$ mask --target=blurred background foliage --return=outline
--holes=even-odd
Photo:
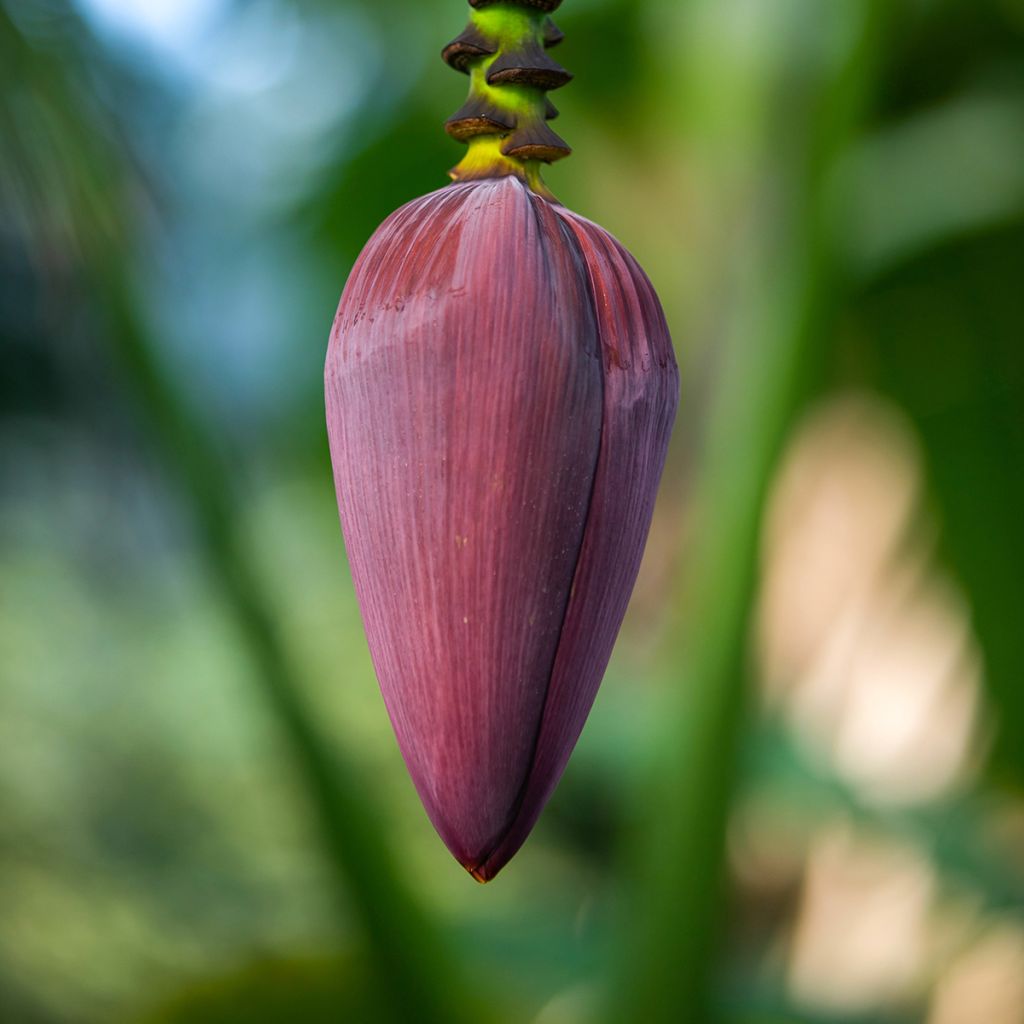
[[[406,776],[377,692],[340,543],[323,423],[321,375],[328,325],[347,271],[368,235],[394,207],[443,183],[460,150],[440,129],[466,88],[436,57],[466,18],[457,0],[0,0],[0,1021],[18,1023],[327,1021],[644,1021],[1021,1023],[1024,1010],[1024,3],[1004,0],[567,0],[558,17],[575,83],[556,98],[574,155],[547,174],[561,200],[615,232],[645,265],[664,301],[683,370],[683,408],[640,582],[600,698],[564,780],[530,842],[494,884],[473,885],[434,836]]]

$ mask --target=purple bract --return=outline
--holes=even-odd
[[[603,229],[532,191],[515,175],[454,184],[409,203],[389,217],[366,245],[344,290],[330,339],[325,375],[329,439],[345,543],[375,668],[401,751],[429,817],[453,854],[478,880],[490,880],[522,845],[565,767],[599,687],[637,575],[677,404],[678,373],[665,320],[653,288],[631,255]]]

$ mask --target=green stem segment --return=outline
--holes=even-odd
[[[573,76],[544,52],[564,38],[549,16],[561,0],[469,0],[473,9],[468,27],[441,52],[448,65],[470,76],[468,101],[445,123],[447,134],[469,145],[465,158],[449,172],[454,181],[515,175],[539,193],[548,194],[540,175],[540,166],[569,155],[571,149],[546,123],[558,114],[546,93],[567,83]]]
[[[748,298],[753,318],[741,320],[724,353],[719,386],[709,419],[699,504],[710,511],[689,578],[690,593],[699,595],[701,615],[677,633],[687,684],[678,688],[670,742],[650,784],[653,829],[638,859],[638,922],[630,931],[630,950],[620,989],[605,1018],[610,1024],[629,1019],[651,1024],[707,1024],[724,1016],[715,1009],[716,955],[727,914],[723,896],[723,858],[749,679],[747,652],[757,584],[759,541],[767,492],[784,442],[808,393],[809,380],[844,293],[843,245],[835,232],[836,172],[862,128],[898,7],[889,0],[868,0],[858,6],[846,49],[816,85],[810,132],[791,155],[794,180],[791,232],[762,256],[760,288]]]

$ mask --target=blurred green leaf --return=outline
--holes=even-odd
[[[794,191],[781,251],[762,253],[755,316],[735,324],[717,384],[699,480],[703,535],[688,582],[690,622],[680,633],[678,660],[683,670],[673,713],[673,730],[649,787],[652,826],[633,874],[639,906],[627,973],[612,1005],[609,1019],[702,1023],[710,1018],[716,944],[720,941],[725,838],[749,680],[747,644],[756,592],[758,546],[767,488],[785,437],[804,398],[805,377],[817,361],[813,346],[835,316],[844,278],[841,249],[831,227],[830,176],[860,131],[895,13],[888,0],[869,0],[853,6],[843,46],[822,69],[805,134],[789,141]],[[781,264],[785,283],[777,289],[768,283]]]
[[[75,271],[105,322],[112,353],[120,363],[140,420],[177,483],[195,521],[197,540],[210,574],[250,651],[254,681],[287,740],[335,881],[335,896],[342,914],[353,908],[362,927],[382,996],[400,1017],[414,1013],[424,1021],[480,1020],[480,1014],[469,1009],[454,966],[447,961],[443,940],[401,876],[400,867],[354,774],[317,728],[301,687],[301,675],[285,647],[267,599],[236,529],[235,503],[240,500],[242,470],[237,457],[226,453],[161,363],[136,296],[127,238],[113,239],[110,226],[131,221],[120,194],[106,188],[89,205],[78,202],[80,173],[93,166],[97,155],[110,167],[120,166],[116,151],[104,148],[105,124],[81,97],[63,62],[27,41],[0,7],[0,52],[15,60],[28,82],[43,83],[56,121],[52,134],[65,148],[62,159],[44,164],[60,173],[36,202],[24,204],[43,228],[47,212],[64,205],[72,213],[72,236],[80,247]],[[4,141],[8,160],[30,169],[36,156],[37,127],[31,121],[17,125]],[[73,46],[66,67],[75,67]]]
[[[858,306],[856,344],[862,345],[872,379],[912,417],[926,452],[928,480],[941,522],[941,545],[967,592],[984,655],[985,677],[998,712],[996,764],[1019,784],[1024,783],[1024,688],[1021,684],[1021,624],[1024,620],[1024,291],[1020,286],[1024,257],[1024,227],[1020,224],[942,248],[879,280]]]
[[[296,1024],[335,1024],[339,1021],[395,1020],[388,1001],[374,982],[373,973],[353,955],[335,957],[277,958],[256,960],[229,973],[197,982],[173,995],[162,1005],[138,1017],[138,1024],[281,1024],[286,1021]]]

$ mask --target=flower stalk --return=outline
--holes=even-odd
[[[568,156],[571,148],[546,124],[559,113],[546,94],[568,83],[573,76],[545,52],[564,38],[550,16],[561,0],[543,0],[490,3],[475,0],[467,28],[443,49],[442,58],[453,68],[470,76],[468,101],[445,123],[447,134],[469,145],[465,157],[449,173],[455,182],[515,174],[537,193],[550,196],[541,179],[540,166]]]

